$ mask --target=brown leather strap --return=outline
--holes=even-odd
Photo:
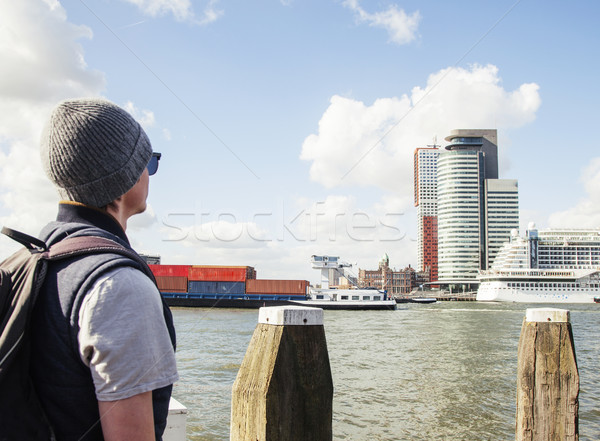
[[[45,254],[45,258],[53,261],[90,254],[101,253],[113,253],[122,255],[131,259],[140,264],[145,274],[154,281],[154,276],[147,264],[136,252],[126,247],[115,241],[105,238],[97,236],[78,236],[76,237],[69,237],[53,244]]]
[[[44,259],[53,261],[73,257],[97,253],[113,253],[122,255],[135,261],[140,265],[144,272],[151,280],[155,280],[154,276],[147,264],[136,252],[110,239],[97,236],[83,236],[69,237],[54,244],[50,248],[41,240],[18,231],[3,226],[1,233],[10,237],[23,245],[33,253],[42,253]]]

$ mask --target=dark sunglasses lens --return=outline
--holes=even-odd
[[[152,156],[151,160],[150,161],[147,166],[148,171],[149,175],[154,175],[156,172],[158,168],[158,163],[159,161],[157,156]]]

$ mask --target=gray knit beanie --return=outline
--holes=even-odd
[[[41,140],[41,153],[42,163],[46,173],[56,186],[61,198],[96,207],[102,207],[128,192],[138,181],[152,156],[152,148],[146,133],[130,114],[116,105],[106,100],[94,98],[64,100],[54,109],[45,127]]]

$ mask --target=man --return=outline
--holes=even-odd
[[[178,378],[174,356],[175,332],[170,312],[153,282],[142,271],[141,264],[123,256],[112,254],[92,254],[51,264],[33,314],[31,377],[45,413],[58,440],[160,440],[165,427],[172,385]],[[131,249],[126,233],[128,219],[146,209],[150,174],[156,172],[160,155],[153,154],[150,142],[140,125],[125,111],[109,101],[97,99],[75,99],[62,102],[53,111],[42,135],[41,148],[42,163],[48,176],[62,197],[56,221],[50,223],[41,231],[41,239],[50,245],[70,236],[97,236],[109,238]]]

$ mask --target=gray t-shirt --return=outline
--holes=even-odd
[[[138,270],[128,267],[122,267],[111,271],[97,280],[85,299],[80,310],[79,321],[80,331],[78,337],[80,358],[90,368],[95,386],[96,396],[99,401],[113,401],[127,398],[172,384],[178,380],[175,355],[163,316],[163,308],[159,293],[156,287],[148,277]]]

